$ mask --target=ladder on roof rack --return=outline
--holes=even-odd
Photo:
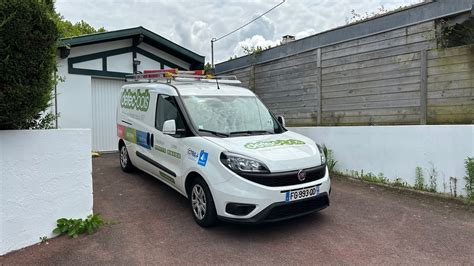
[[[204,71],[205,70],[184,71],[176,69],[164,69],[160,70],[144,70],[144,73],[139,73],[131,75],[126,75],[125,81],[128,82],[147,82],[147,83],[163,81],[169,83],[172,81],[179,81],[188,82],[192,81],[215,82],[217,81],[223,83],[240,83],[236,76],[220,76],[206,75]]]

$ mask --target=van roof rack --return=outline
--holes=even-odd
[[[125,75],[125,82],[141,82],[145,83],[160,82],[171,83],[172,81],[187,82],[210,82],[214,83],[216,82],[228,84],[239,84],[241,83],[236,76],[217,76],[206,74],[204,70],[197,70],[187,71],[175,69],[163,69],[159,70],[144,70],[144,73],[138,73],[131,75]]]

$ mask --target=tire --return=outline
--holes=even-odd
[[[192,212],[193,217],[197,224],[203,227],[210,227],[214,226],[217,222],[217,215],[213,198],[209,188],[205,181],[201,178],[196,178],[193,182],[191,186],[189,200]]]
[[[120,164],[121,168],[123,171],[128,173],[133,171],[134,169],[134,167],[132,163],[128,154],[128,151],[125,144],[124,144],[120,146],[120,150],[119,154]]]

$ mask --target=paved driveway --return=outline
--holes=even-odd
[[[118,165],[117,155],[105,155],[93,160],[94,190],[94,210],[105,218],[119,221],[119,224],[102,227],[96,234],[75,239],[60,237],[49,241],[48,245],[38,245],[0,257],[0,264],[16,264],[20,263],[41,264],[103,263],[112,264],[167,263],[180,264],[184,263],[285,264],[307,264],[324,263],[339,264],[368,263],[372,264],[391,263],[445,263],[449,264],[460,263],[468,264],[474,262],[474,211],[456,202],[387,189],[337,178],[333,179],[333,187],[330,207],[320,213],[284,222],[258,226],[246,226],[223,224],[211,229],[201,229],[193,220],[186,200],[173,190],[150,176],[142,173],[126,174],[121,171]]]

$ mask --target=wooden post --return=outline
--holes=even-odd
[[[254,93],[256,91],[256,87],[255,72],[255,64],[252,64],[250,70],[249,86]]]
[[[427,79],[428,75],[427,68],[427,50],[421,50],[420,53],[421,68],[420,75],[420,124],[424,125],[427,124]]]
[[[316,87],[316,101],[317,121],[317,125],[321,125],[321,120],[322,114],[321,116],[322,108],[322,73],[321,54],[321,48],[317,48],[317,71],[318,79]]]

